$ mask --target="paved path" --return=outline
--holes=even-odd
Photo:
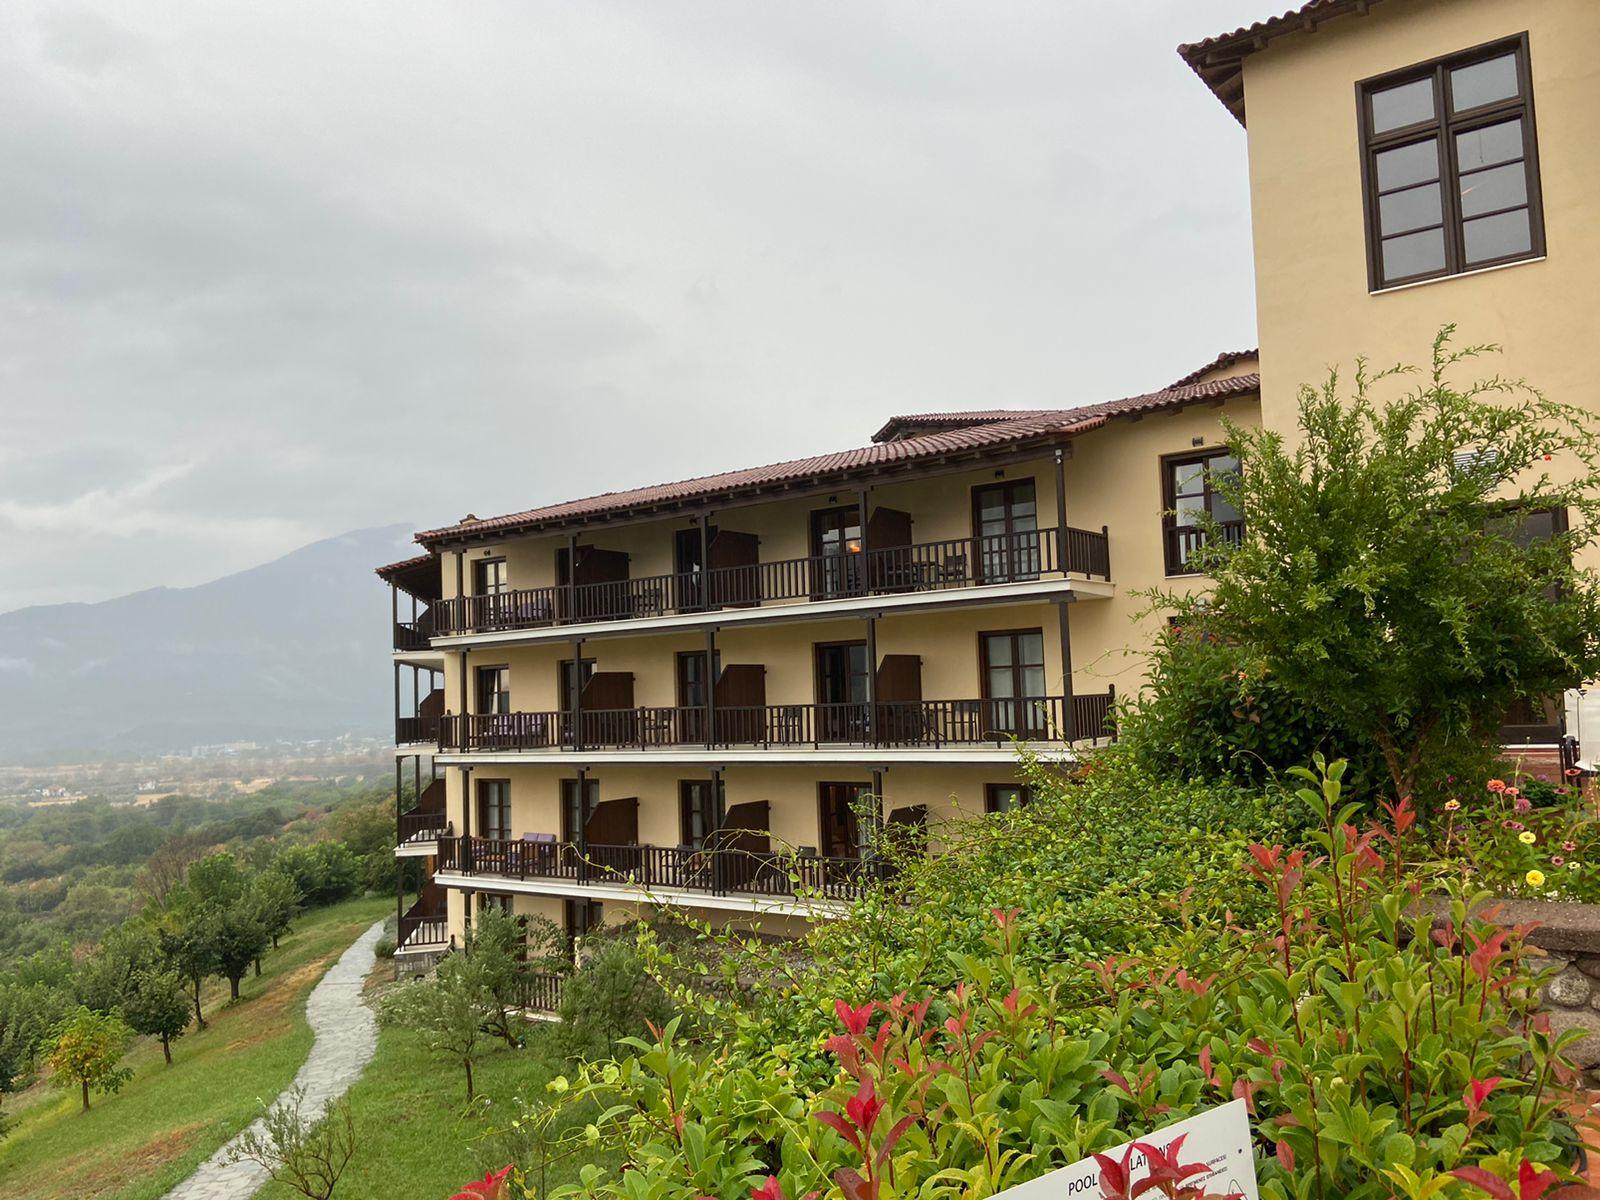
[[[375,961],[375,947],[385,924],[380,919],[352,944],[312,991],[307,1001],[307,1016],[315,1041],[293,1084],[304,1088],[303,1114],[316,1114],[343,1094],[360,1075],[376,1050],[376,1025],[373,1011],[361,1001],[361,988]],[[253,1162],[228,1163],[229,1151],[240,1139],[235,1137],[168,1194],[165,1200],[245,1200],[269,1180],[265,1170]]]

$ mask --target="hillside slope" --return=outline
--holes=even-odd
[[[272,562],[195,587],[153,589],[98,603],[36,606],[0,615],[0,702],[0,757],[27,762],[181,750],[200,743],[381,733],[389,724],[391,685],[383,664],[388,651],[389,596],[372,567],[413,553],[409,525],[357,531],[308,545]]]

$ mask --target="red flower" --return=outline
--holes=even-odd
[[[506,1193],[506,1179],[513,1167],[509,1164],[497,1172],[488,1171],[482,1180],[477,1180],[467,1184],[461,1191],[452,1196],[450,1200],[503,1200]]]

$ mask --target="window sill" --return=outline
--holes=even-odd
[[[1537,256],[1501,263],[1448,275],[1441,275],[1376,289],[1369,290],[1370,296],[1379,296],[1515,268],[1546,261],[1547,256],[1542,254]]]

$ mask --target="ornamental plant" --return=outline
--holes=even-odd
[[[857,1200],[986,1196],[1238,1097],[1252,1112],[1261,1194],[1274,1200],[1385,1200],[1467,1194],[1474,1168],[1498,1177],[1525,1161],[1568,1181],[1577,1139],[1567,1114],[1573,1077],[1534,1002],[1540,981],[1525,954],[1526,929],[1500,929],[1480,915],[1481,897],[1457,888],[1442,919],[1419,904],[1422,838],[1409,802],[1391,804],[1380,821],[1362,823],[1342,792],[1343,763],[1298,772],[1296,795],[1314,821],[1308,845],[1252,843],[1237,870],[1264,902],[1266,920],[1242,926],[1227,908],[1194,915],[1215,950],[1205,967],[1148,956],[1038,962],[1026,946],[1028,923],[1018,908],[996,908],[982,946],[951,955],[957,982],[937,989],[833,997],[826,1005],[831,1030],[810,1047],[745,1041],[737,1019],[677,1021],[552,1085],[553,1105],[597,1104],[599,1114],[573,1139],[611,1152],[632,1168],[617,1176],[592,1165],[557,1196],[652,1200],[836,1197]],[[1155,1187],[1179,1196],[1191,1174],[1176,1155]]]
[[[1562,785],[1549,789],[1553,802],[1539,807],[1527,794],[1530,785],[1515,775],[1509,780],[1493,778],[1465,801],[1455,796],[1445,803],[1440,838],[1441,855],[1450,868],[1498,895],[1589,903],[1600,902],[1600,825],[1572,786]]]

